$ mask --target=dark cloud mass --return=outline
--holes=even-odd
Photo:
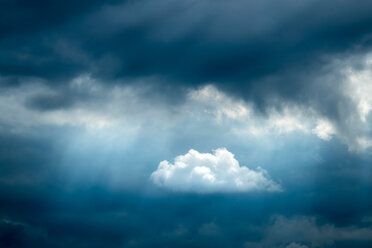
[[[302,69],[321,66],[323,60],[330,56],[368,47],[371,29],[370,1],[359,1],[355,4],[348,1],[327,2],[321,1],[302,1],[295,3],[287,0],[254,2],[250,1],[171,1],[163,0],[155,2],[142,0],[125,2],[109,1],[104,3],[95,1],[66,1],[62,3],[58,1],[6,1],[2,2],[1,39],[1,65],[2,75],[22,75],[52,78],[68,77],[84,72],[92,72],[99,77],[120,77],[152,75],[163,75],[176,80],[194,84],[209,81],[220,81],[248,83],[253,79],[276,74],[294,68]]]
[[[58,1],[54,0],[0,0],[0,248],[62,247],[231,247],[254,248],[307,248],[372,247],[372,68],[372,1],[268,0],[107,0]]]

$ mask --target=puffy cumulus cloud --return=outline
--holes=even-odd
[[[259,167],[255,170],[250,169],[244,166],[240,166],[234,155],[225,148],[219,148],[210,153],[201,153],[192,149],[187,153],[176,157],[174,164],[167,161],[161,161],[157,169],[152,173],[151,178],[154,183],[160,187],[174,191],[204,193],[227,192],[239,192],[262,191],[277,192],[282,190],[280,185],[270,179],[267,172],[263,169]]]

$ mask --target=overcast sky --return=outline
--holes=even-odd
[[[88,248],[159,247],[324,248],[372,248],[372,1],[269,0],[80,0],[0,0],[0,246],[6,248],[67,247]]]

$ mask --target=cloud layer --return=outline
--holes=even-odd
[[[234,157],[234,155],[225,148],[220,148],[213,151],[213,154],[209,153],[200,153],[192,148],[187,154],[176,157],[173,165],[167,161],[162,161],[159,165],[157,170],[151,174],[151,178],[156,185],[174,191],[206,193],[223,192],[239,192],[262,191],[281,191],[280,185],[272,181],[268,176],[266,171],[258,166],[256,170],[252,170],[244,166],[240,166],[238,161]]]
[[[94,248],[198,247],[297,248],[372,247],[372,66],[372,1],[274,0],[251,1],[241,0],[80,0],[0,0],[0,247],[39,248],[89,247]],[[237,156],[225,149],[211,150],[225,146]]]

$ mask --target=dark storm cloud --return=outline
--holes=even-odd
[[[224,2],[226,1],[201,2],[189,1],[164,1],[153,3],[144,1],[130,6],[126,5],[105,9],[101,15],[101,25],[109,23],[112,30],[96,31],[99,35],[99,39],[88,43],[88,48],[101,57],[108,51],[120,61],[118,75],[159,74],[164,74],[182,81],[198,83],[206,81],[228,82],[249,83],[253,79],[275,74],[280,71],[293,69],[302,70],[321,65],[323,57],[338,52],[344,52],[363,42],[371,30],[370,3],[361,1],[357,6],[344,1],[336,2],[338,8],[334,8],[334,3],[329,4],[318,1],[306,1],[295,4],[291,1],[272,2],[266,1],[260,3],[241,1]]]
[[[313,1],[263,1],[259,3],[251,1],[171,1],[165,0],[154,2],[143,0],[125,2],[69,1],[62,3],[55,1],[38,1],[30,3],[26,1],[6,1],[2,2],[0,53],[0,70],[2,75],[24,75],[56,79],[67,78],[87,71],[98,77],[135,77],[149,75],[162,75],[189,84],[198,84],[206,81],[227,82],[235,84],[239,88],[245,84],[252,84],[252,80],[271,75],[282,74],[293,70],[301,72],[317,69],[323,65],[325,57],[351,51],[357,46],[361,49],[367,46],[372,24],[371,11],[372,7],[370,1],[353,2],[341,0],[335,2]],[[291,88],[300,83],[296,81],[284,88]]]
[[[20,34],[22,35],[27,34],[32,34],[35,32],[39,32],[46,29],[58,27],[59,24],[64,24],[64,22],[68,22],[72,19],[89,11],[93,8],[96,7],[99,1],[64,1],[63,3],[59,1],[52,1],[38,0],[31,2],[24,0],[17,0],[13,1],[9,0],[5,0],[1,2],[1,24],[0,29],[2,38],[12,35]]]
[[[331,65],[335,59],[343,60],[361,55],[370,50],[372,26],[372,3],[367,0],[355,2],[340,0],[331,3],[317,0],[295,2],[286,0],[276,1],[266,0],[261,2],[236,0],[232,1],[173,1],[165,0],[155,1],[141,0],[137,1],[90,1],[74,2],[38,1],[31,4],[26,1],[5,1],[2,8],[0,36],[0,72],[2,85],[17,85],[24,78],[36,78],[53,87],[57,85],[59,93],[53,96],[42,95],[27,102],[30,108],[42,110],[69,108],[86,98],[68,94],[61,87],[80,75],[87,74],[105,84],[127,83],[151,76],[159,77],[156,81],[149,80],[147,84],[156,85],[151,95],[171,99],[171,104],[178,103],[184,93],[180,88],[194,87],[211,81],[220,88],[254,103],[257,110],[265,113],[268,107],[280,108],[281,104],[272,99],[313,107],[321,115],[335,122],[338,129],[352,137],[357,136],[344,120],[355,114],[355,107],[343,94],[340,84],[344,79],[337,64]],[[360,63],[350,60],[350,65],[358,67]]]
[[[37,76],[43,78],[64,78],[71,75],[75,72],[79,71],[83,68],[82,61],[74,62],[71,57],[67,58],[56,50],[60,50],[63,48],[58,48],[57,39],[52,38],[56,33],[59,38],[69,35],[66,32],[65,27],[69,25],[75,25],[81,17],[96,9],[101,5],[100,1],[49,1],[39,0],[30,2],[21,0],[13,1],[4,0],[0,4],[0,72],[2,75],[29,76]],[[115,1],[106,1],[107,4]]]
[[[0,132],[0,247],[7,247],[293,247],[371,247],[372,214],[371,155],[349,153],[336,137],[328,143],[295,133],[296,139],[269,136],[264,142],[239,134],[231,136],[230,129],[208,117],[204,107],[198,105],[183,109],[175,107],[185,93],[184,89],[212,82],[220,88],[253,101],[261,111],[268,105],[280,108],[282,103],[313,107],[321,117],[326,116],[335,126],[340,137],[370,137],[370,130],[364,130],[354,104],[344,94],[340,83],[345,79],[339,71],[343,62],[359,70],[366,69],[360,60],[371,48],[372,20],[372,2],[368,0],[307,1],[273,0],[254,1],[190,0],[85,1],[5,0],[0,2],[0,89],[2,98]],[[262,164],[285,189],[279,194],[252,193],[248,194],[175,194],[157,189],[148,179],[162,159],[170,159],[193,148],[203,152],[222,146],[230,147],[243,164]],[[119,125],[111,129],[88,129],[89,124],[106,120],[105,115],[119,117]],[[114,88],[120,82],[134,87],[127,94],[124,88]],[[184,112],[192,112],[200,107],[202,114],[192,113],[179,122]],[[223,104],[236,98],[221,97]],[[81,78],[84,83],[74,86],[74,80]],[[364,125],[371,125],[370,116]]]

